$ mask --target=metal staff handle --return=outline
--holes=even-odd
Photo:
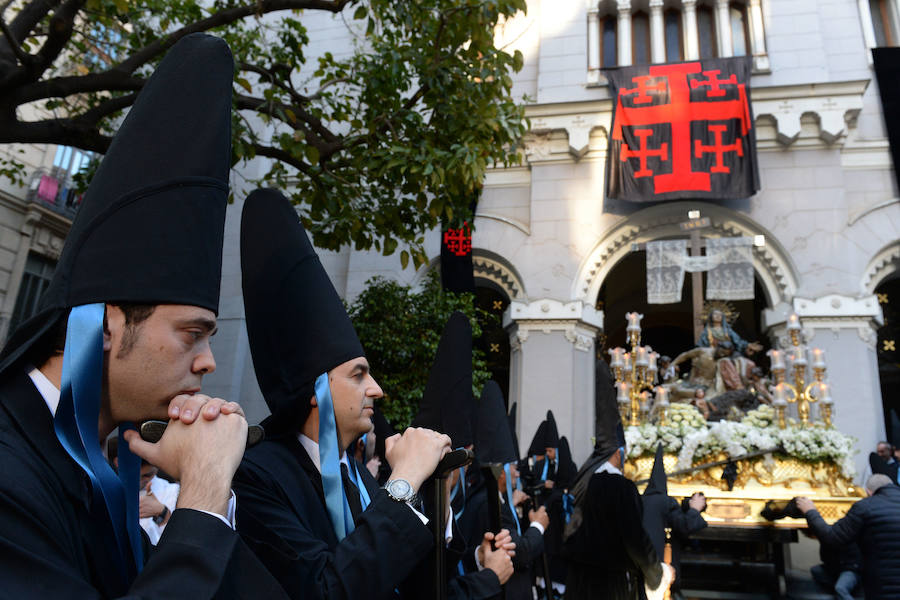
[[[447,576],[444,561],[444,534],[445,528],[444,517],[447,507],[444,491],[444,482],[450,473],[471,463],[474,458],[473,451],[466,449],[459,449],[447,453],[437,466],[432,476],[434,480],[434,494],[435,514],[432,521],[435,544],[435,584],[436,588],[434,598],[440,600],[446,600]]]
[[[503,472],[503,465],[498,463],[496,464],[482,464],[482,475],[485,481],[486,496],[488,513],[488,526],[490,531],[496,535],[502,530],[500,496],[499,498],[497,480]],[[506,596],[506,588],[502,585],[500,598],[505,600]]]
[[[729,463],[735,463],[739,461],[757,457],[776,452],[784,452],[780,446],[766,450],[762,450],[723,460],[706,463],[688,468],[666,473],[666,477],[671,477],[690,474],[707,468],[726,465]],[[633,482],[637,485],[649,483],[650,479],[644,479]]]
[[[148,420],[141,424],[139,432],[142,439],[147,442],[154,443],[158,442],[163,435],[168,424],[164,421],[154,420]],[[260,425],[249,425],[247,435],[246,448],[250,448],[264,439],[265,432]]]

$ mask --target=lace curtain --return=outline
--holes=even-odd
[[[754,280],[752,260],[752,237],[710,238],[706,240],[707,256],[692,257],[687,255],[687,239],[655,241],[646,243],[647,261],[647,294],[648,304],[680,303],[685,272],[708,271],[706,299],[737,300],[754,298]]]

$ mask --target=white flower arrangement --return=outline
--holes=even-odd
[[[657,444],[661,442],[666,453],[678,453],[677,469],[687,469],[697,463],[706,461],[723,452],[731,458],[780,446],[788,456],[805,461],[831,460],[839,466],[843,475],[849,479],[856,477],[853,461],[855,439],[836,430],[816,425],[801,428],[792,419],[784,430],[777,428],[775,410],[766,404],[749,412],[741,422],[724,421],[708,424],[696,408],[686,404],[673,404],[669,408],[667,425],[661,426],[650,423],[625,428],[625,434],[629,458],[655,454]]]

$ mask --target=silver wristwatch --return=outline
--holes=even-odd
[[[398,502],[404,502],[413,503],[416,498],[416,494],[409,482],[404,479],[398,479],[389,480],[384,487],[390,498]]]

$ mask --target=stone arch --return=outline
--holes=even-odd
[[[593,305],[604,280],[615,264],[632,251],[632,245],[666,237],[685,236],[678,225],[686,220],[687,210],[701,208],[704,217],[710,217],[713,224],[710,230],[722,236],[748,236],[765,235],[766,243],[761,247],[754,247],[754,269],[762,284],[770,307],[790,301],[796,293],[797,285],[796,271],[786,251],[772,234],[747,216],[733,210],[712,204],[680,201],[660,204],[637,212],[622,220],[604,235],[581,265],[572,290],[572,298]]]
[[[873,259],[868,263],[861,281],[861,287],[864,294],[869,295],[874,293],[877,286],[890,276],[900,271],[900,241],[895,241],[880,250]]]
[[[515,267],[507,260],[498,254],[485,249],[473,248],[473,270],[476,281],[481,281],[507,295],[510,300],[517,300],[527,297],[521,276]],[[436,255],[430,259],[428,263],[419,269],[411,285],[415,287],[419,287],[427,274],[432,271],[440,268],[440,255]]]

